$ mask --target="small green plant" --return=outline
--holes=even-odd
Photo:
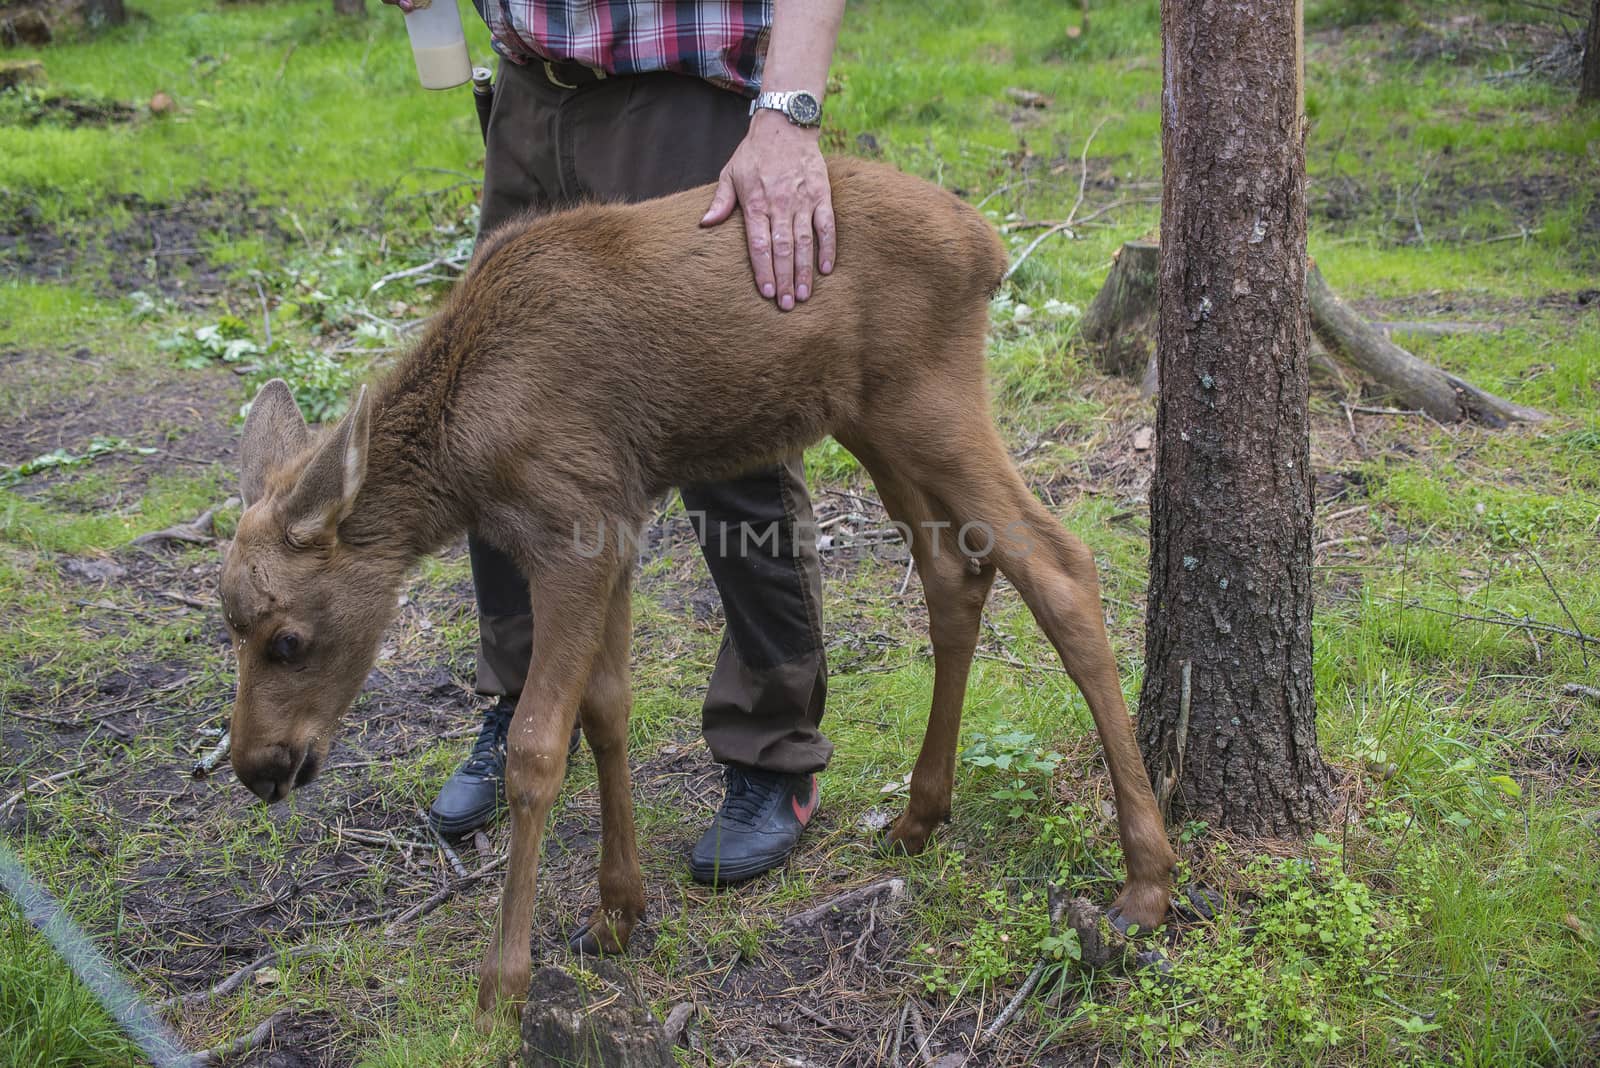
[[[88,448],[80,454],[74,454],[59,448],[30,460],[14,465],[0,465],[0,487],[10,487],[33,475],[46,471],[84,466],[101,457],[114,454],[151,455],[160,451],[154,448],[135,446],[122,437],[94,437]]]
[[[1032,733],[1012,731],[994,735],[978,734],[962,754],[963,763],[976,768],[993,770],[997,782],[987,794],[991,799],[1010,806],[1007,815],[1014,819],[1022,817],[1029,808],[1037,804],[1043,796],[1042,791],[1062,759],[1059,754],[1038,744],[1036,737]]]

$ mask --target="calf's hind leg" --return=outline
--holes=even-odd
[[[924,424],[961,428],[906,450],[918,489],[948,510],[957,529],[971,529],[970,543],[992,536],[992,551],[987,555],[1016,586],[1086,700],[1101,740],[1116,799],[1120,834],[1128,876],[1108,915],[1120,927],[1155,928],[1163,919],[1170,901],[1170,873],[1176,863],[1135,738],[1105,627],[1093,555],[1083,543],[1062,528],[1026,487],[985,416],[952,406],[944,422],[923,412]]]
[[[863,447],[852,450],[868,469],[888,511],[908,539],[924,590],[935,668],[932,702],[924,741],[913,769],[907,808],[887,833],[888,845],[913,853],[921,851],[938,825],[949,818],[961,718],[969,672],[979,632],[982,611],[994,578],[995,568],[986,562],[971,560],[959,550],[947,513],[877,455]]]
[[[583,731],[595,755],[600,796],[602,837],[599,874],[600,906],[570,940],[573,948],[590,954],[622,952],[644,908],[644,895],[637,851],[627,744],[631,697],[629,658],[631,630],[631,575],[625,574],[617,580],[608,608],[604,633],[579,710]]]

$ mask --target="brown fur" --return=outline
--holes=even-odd
[[[837,267],[808,302],[785,314],[754,292],[740,222],[699,229],[709,187],[635,206],[593,206],[512,223],[484,240],[474,264],[408,359],[331,434],[310,446],[283,383],[265,386],[246,426],[244,486],[250,499],[224,569],[221,589],[241,668],[231,751],[240,779],[271,801],[312,777],[372,661],[407,568],[471,526],[519,562],[535,591],[534,659],[507,742],[512,847],[496,934],[480,971],[480,1010],[525,997],[539,840],[565,770],[567,736],[577,715],[596,753],[602,800],[601,906],[582,934],[588,947],[620,951],[643,909],[627,759],[630,556],[609,532],[636,528],[652,498],[671,485],[726,476],[791,453],[830,433],[865,464],[895,520],[907,524],[927,599],[936,666],[933,706],[906,810],[888,834],[891,844],[918,851],[950,810],[961,706],[983,605],[997,568],[1014,582],[1089,701],[1113,780],[1129,875],[1113,913],[1147,928],[1162,921],[1173,857],[1135,743],[1104,628],[1092,555],[1034,499],[1012,466],[987,412],[985,349],[988,298],[1005,268],[1004,250],[981,215],[946,192],[878,165],[838,160],[829,165],[842,248]],[[991,549],[980,535],[959,546],[954,531],[972,521],[998,533]],[[608,530],[607,551],[592,555],[599,529]],[[299,640],[286,659],[283,634]]]

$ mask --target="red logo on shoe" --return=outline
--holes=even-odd
[[[807,824],[818,807],[819,793],[815,776],[810,777],[811,790],[809,791],[808,800],[802,805],[799,797],[794,795],[791,799],[792,809],[799,822],[803,825]]]

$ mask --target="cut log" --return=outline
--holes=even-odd
[[[1307,275],[1307,293],[1311,330],[1325,352],[1311,354],[1312,369],[1349,391],[1339,361],[1361,372],[1393,395],[1402,407],[1423,411],[1441,423],[1469,420],[1497,428],[1513,421],[1539,421],[1547,414],[1500,398],[1417,357],[1391,340],[1396,335],[1433,336],[1497,332],[1499,325],[1455,322],[1370,323],[1339,299],[1313,263]],[[1105,282],[1083,317],[1079,331],[1096,366],[1104,372],[1140,383],[1142,396],[1152,397],[1159,387],[1155,356],[1159,247],[1155,241],[1127,241],[1117,253]]]
[[[1310,265],[1306,282],[1311,330],[1329,350],[1393,392],[1403,407],[1418,409],[1442,423],[1469,420],[1496,427],[1515,421],[1538,421],[1548,417],[1542,412],[1502,399],[1424,361],[1390,341],[1384,334],[1355,312],[1334,293],[1315,264]]]

